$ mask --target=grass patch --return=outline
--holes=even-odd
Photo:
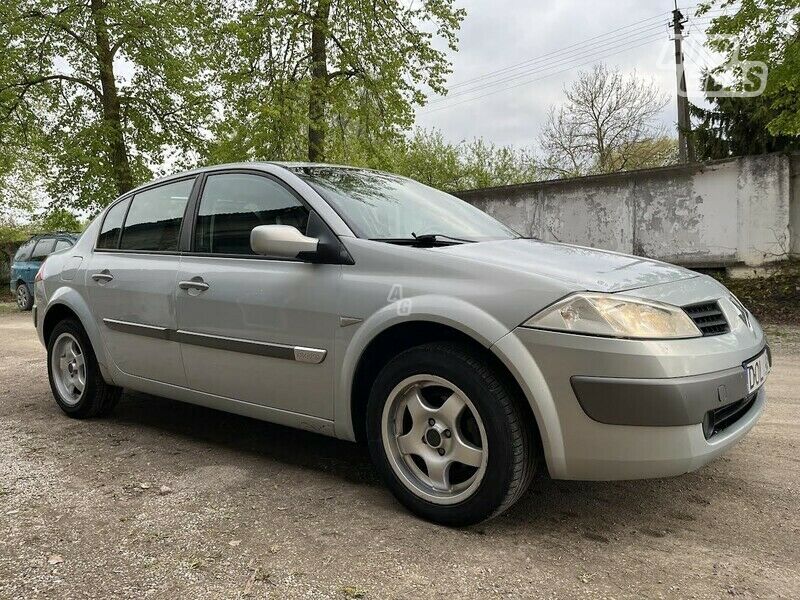
[[[19,310],[15,302],[0,302],[0,315],[10,314],[18,312]]]
[[[0,303],[6,303],[15,301],[14,295],[9,288],[7,283],[0,287]]]
[[[760,322],[766,323],[789,324],[800,324],[800,260],[789,260],[782,264],[777,271],[768,277],[747,279],[734,279],[726,277],[720,273],[711,274],[720,281],[738,297]]]

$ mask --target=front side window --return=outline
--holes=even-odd
[[[125,222],[120,240],[120,249],[127,250],[154,251],[177,251],[181,224],[185,208],[195,179],[190,179],[164,185],[138,193],[133,197]]]
[[[55,242],[54,238],[41,238],[36,244],[32,253],[30,260],[41,260],[48,256],[53,250]]]
[[[456,197],[407,178],[376,171],[330,167],[299,167],[294,171],[318,192],[342,217],[359,237],[384,240],[412,240],[419,235],[436,234],[471,241],[479,241],[517,238],[516,233],[476,207]]]
[[[96,247],[102,249],[116,249],[118,243],[123,221],[130,201],[130,199],[126,199],[116,204],[106,213]]]
[[[195,232],[195,251],[203,253],[253,255],[250,245],[250,233],[255,226],[277,224],[294,226],[302,232],[306,231],[309,213],[299,200],[288,190],[276,181],[259,175],[234,173],[228,174],[211,175],[207,178],[200,203]]]

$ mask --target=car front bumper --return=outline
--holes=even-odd
[[[538,422],[550,476],[560,479],[610,480],[673,476],[697,469],[726,451],[754,426],[764,408],[766,397],[764,386],[748,396],[743,364],[767,349],[765,336],[756,322],[751,327],[728,317],[733,329],[728,334],[670,341],[612,339],[518,327],[495,344],[497,351],[521,383]],[[717,411],[729,415],[720,430],[704,429],[703,420]]]

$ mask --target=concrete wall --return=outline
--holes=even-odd
[[[668,167],[614,174],[467,191],[458,195],[524,234],[539,238],[615,250],[697,267],[742,265],[757,266],[785,258],[789,251],[800,252],[800,155],[777,153],[682,166]]]

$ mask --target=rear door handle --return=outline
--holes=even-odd
[[[105,269],[101,271],[90,275],[93,280],[99,283],[104,283],[115,279],[108,269]]]
[[[183,290],[194,290],[203,291],[208,290],[210,286],[206,283],[199,277],[186,281],[181,281],[178,283],[178,287]]]

